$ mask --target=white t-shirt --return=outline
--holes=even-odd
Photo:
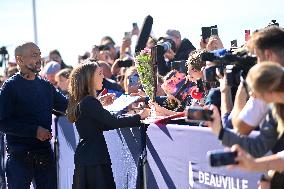
[[[281,151],[277,153],[277,156],[281,158],[283,161],[284,159],[284,151]]]
[[[251,97],[250,97],[243,109],[241,111],[238,117],[239,119],[243,121],[247,124],[253,127],[257,127],[258,126],[263,122],[269,110],[269,105],[267,104],[263,101],[262,100]]]

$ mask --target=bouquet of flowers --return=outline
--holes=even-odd
[[[152,62],[151,49],[146,48],[140,52],[135,58],[135,63],[139,77],[141,83],[145,93],[153,101],[155,100],[156,86],[156,74],[154,69],[154,65]]]

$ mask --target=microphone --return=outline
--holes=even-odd
[[[146,44],[150,35],[150,33],[152,29],[153,22],[153,18],[149,15],[145,18],[143,25],[141,29],[141,31],[137,41],[135,49],[135,53],[138,53],[146,47]]]

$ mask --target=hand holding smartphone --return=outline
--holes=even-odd
[[[138,36],[140,31],[139,30],[137,23],[132,23],[132,35],[137,35]]]
[[[215,167],[223,166],[227,165],[238,164],[238,163],[235,159],[237,156],[237,152],[226,151],[222,150],[215,150],[213,151],[208,151],[207,154],[209,160],[210,166]]]
[[[215,26],[206,27],[202,27],[201,29],[202,33],[202,38],[204,41],[208,38],[209,38],[213,35],[218,36],[218,30],[217,25],[213,25]]]
[[[201,28],[202,34],[202,38],[204,41],[211,36],[211,27],[203,27]]]
[[[132,23],[133,29],[139,28],[138,27],[137,23]]]
[[[130,32],[125,32],[124,35],[124,39],[127,40],[131,40],[132,36],[132,33]]]
[[[186,113],[187,121],[192,122],[210,121],[212,121],[213,120],[211,116],[213,115],[213,111],[211,110],[203,109],[202,107],[196,106],[190,106],[190,107],[186,109]]]

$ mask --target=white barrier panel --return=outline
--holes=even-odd
[[[53,125],[52,123],[53,136],[55,136],[55,126],[57,126],[57,137],[58,141],[59,153],[57,157],[58,161],[58,189],[63,189],[72,188],[73,178],[74,166],[75,168],[74,161],[74,155],[77,143],[79,142],[79,137],[77,131],[75,127],[72,123],[69,122],[65,116],[61,116],[57,118],[53,116]],[[52,143],[54,144],[54,137]]]
[[[245,172],[237,169],[232,171],[225,168],[227,167],[215,168],[210,167],[206,154],[210,150],[222,149],[224,148],[221,144],[208,128],[196,127],[177,125],[158,126],[154,125],[149,125],[147,132],[147,158],[149,165],[147,168],[147,189],[154,189],[158,188],[163,189],[167,188],[174,189],[185,189],[194,188],[201,189],[208,188],[243,189],[252,189],[257,188],[257,182],[261,174]]]

